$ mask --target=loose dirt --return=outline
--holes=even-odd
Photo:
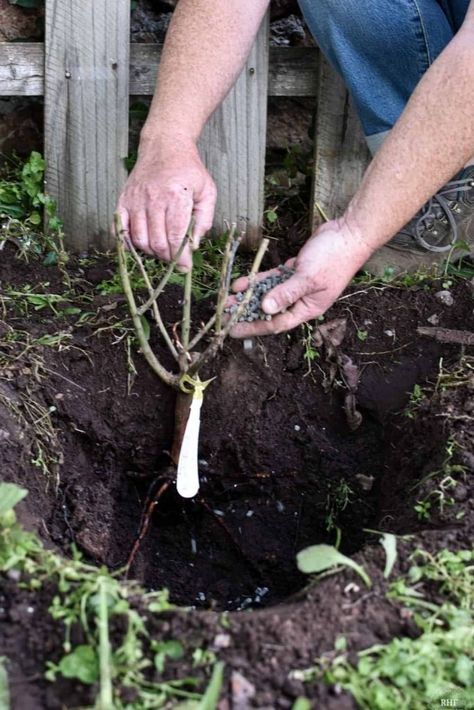
[[[346,334],[338,349],[357,369],[356,405],[363,423],[353,432],[343,409],[348,392],[343,373],[326,347],[315,349],[307,330],[259,340],[248,354],[239,342],[228,342],[210,375],[217,378],[207,390],[203,411],[200,455],[201,493],[195,501],[183,501],[172,485],[160,501],[130,574],[150,589],[167,587],[175,604],[196,606],[197,611],[150,620],[150,633],[213,645],[222,610],[230,610],[231,646],[221,652],[229,671],[241,671],[257,689],[251,707],[288,707],[304,688],[288,678],[289,669],[306,667],[343,632],[353,650],[412,631],[411,622],[380,593],[382,554],[365,528],[415,534],[427,545],[466,544],[472,520],[468,481],[462,482],[455,510],[434,511],[429,521],[420,520],[414,509],[419,493],[416,482],[442,466],[448,444],[456,436],[463,441],[462,465],[473,468],[472,434],[466,428],[466,404],[473,396],[467,385],[422,400],[411,418],[403,413],[415,384],[436,383],[440,365],[446,370],[460,360],[460,347],[438,343],[415,332],[436,314],[442,327],[474,330],[472,290],[466,281],[453,285],[454,306],[443,305],[436,297],[440,282],[407,289],[388,285],[354,286],[328,313],[325,320],[346,319]],[[26,486],[31,492],[20,508],[22,520],[49,544],[67,554],[73,541],[91,562],[117,569],[126,563],[150,489],[168,469],[173,427],[174,394],[149,370],[119,322],[127,321],[122,296],[98,296],[97,284],[114,274],[113,262],[101,258],[90,265],[71,265],[75,291],[81,295],[81,310],[92,314],[88,323],[77,324],[80,314],[56,316],[47,308],[22,313],[6,299],[0,327],[0,353],[6,355],[0,381],[1,478]],[[47,589],[33,598],[8,581],[1,591],[0,653],[13,658],[13,688],[18,688],[14,708],[78,707],[88,701],[84,689],[66,684],[53,692],[42,679],[45,659],[61,657],[61,630],[44,613],[54,590]],[[353,597],[343,573],[305,590],[308,580],[296,570],[295,553],[312,543],[335,543],[337,528],[342,532],[342,550],[361,559],[376,582],[370,593]],[[8,247],[2,254],[0,281],[2,293],[28,285],[59,294],[64,287],[56,269],[20,262]],[[42,435],[53,460],[50,475],[31,463],[38,451],[36,420],[46,412],[53,428]],[[315,686],[309,695],[326,708],[352,707],[352,700]],[[23,348],[14,339],[37,338],[60,331],[66,334],[60,346],[36,345],[17,358]],[[179,291],[169,291],[163,310],[169,325],[179,320]],[[204,318],[210,305],[201,302],[198,313]],[[454,518],[461,505],[466,509],[462,522]],[[153,346],[170,362],[153,336]]]

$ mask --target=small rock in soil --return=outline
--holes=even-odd
[[[374,476],[367,475],[363,474],[357,474],[355,477],[361,487],[365,491],[369,491],[373,488],[374,480],[375,480]]]
[[[249,702],[255,695],[255,686],[246,679],[241,673],[234,671],[231,676],[232,710],[247,710],[250,706]]]
[[[229,634],[220,633],[216,635],[212,646],[216,649],[223,649],[228,648],[231,644],[231,638]]]
[[[452,306],[454,303],[454,299],[452,293],[448,290],[441,290],[435,294],[435,297],[444,305],[448,306]]]
[[[439,325],[440,319],[437,313],[434,314],[427,318],[427,323],[428,321],[431,325],[435,326]]]

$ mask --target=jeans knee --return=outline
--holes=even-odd
[[[324,33],[327,28],[335,25],[348,28],[356,26],[360,27],[367,18],[368,9],[372,6],[377,4],[375,0],[367,3],[362,0],[299,0],[300,7],[307,23],[313,33],[318,35]]]

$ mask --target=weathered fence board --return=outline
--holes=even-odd
[[[281,96],[308,97],[316,96],[318,79],[317,70],[320,51],[314,47],[270,47],[269,60],[268,95],[275,97]],[[44,45],[40,43],[0,43],[0,96],[42,96],[44,92]],[[155,89],[157,72],[161,54],[161,45],[131,43],[130,48],[130,94],[143,96],[152,95]]]
[[[44,45],[40,43],[0,43],[0,95],[7,96],[41,96],[44,92]]]
[[[268,35],[269,21],[267,15],[263,22],[246,64],[232,90],[221,105],[210,118],[199,141],[200,152],[209,171],[219,188],[214,223],[217,229],[222,229],[224,220],[233,219],[246,233],[246,245],[253,246],[259,242],[263,212],[268,80]]]
[[[321,58],[319,68],[315,136],[315,155],[313,185],[313,208],[312,223],[314,228],[323,221],[318,204],[330,219],[341,215],[358,187],[369,161],[369,155],[359,121],[351,104],[351,100],[342,80],[330,66],[325,59]]]
[[[268,96],[315,96],[317,87],[317,71],[319,52],[316,47],[269,47],[268,85]],[[161,49],[160,45],[132,43],[131,47],[130,92],[135,95],[150,95],[154,93],[157,71],[160,59]]]
[[[97,0],[94,4],[94,32],[92,28],[92,0],[81,1],[80,8],[71,0],[47,0],[47,47],[54,51],[47,61],[46,133],[47,147],[49,190],[59,196],[60,210],[65,216],[71,246],[81,247],[99,233],[99,247],[108,245],[107,221],[125,174],[121,158],[126,152],[128,94],[147,96],[154,92],[161,51],[160,45],[127,44],[126,0]],[[257,242],[263,207],[266,96],[316,97],[315,168],[312,204],[318,203],[330,217],[341,214],[359,184],[369,158],[360,126],[342,81],[321,57],[318,48],[267,47],[267,18],[250,57],[234,89],[211,119],[201,141],[202,153],[219,187],[220,195],[215,224],[220,228],[223,218],[235,219],[248,226],[250,241]],[[44,94],[44,46],[39,43],[2,43],[0,47],[0,96],[39,96]],[[87,82],[77,70],[66,80],[65,73],[73,66],[90,68]],[[63,12],[64,29],[57,35],[53,10]],[[97,22],[109,2],[115,11],[101,24]],[[312,222],[315,227],[322,220],[319,211],[313,208]],[[107,102],[99,106],[97,101],[106,86]],[[114,32],[119,18],[121,23],[119,36]],[[69,218],[70,209],[77,215],[72,224]],[[128,65],[128,46],[130,51],[129,71],[119,71]],[[116,70],[109,57],[118,57]],[[74,14],[67,9],[75,5]]]
[[[46,0],[45,69],[45,154],[47,165],[47,190],[58,201],[58,211],[64,221],[68,245],[75,249],[84,249],[91,245],[103,249],[111,244],[109,232],[114,208],[126,175],[123,161],[127,154],[128,144],[129,56],[130,0]]]

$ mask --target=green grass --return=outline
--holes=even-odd
[[[474,276],[474,262],[470,259],[463,259],[458,262],[454,263],[447,258],[447,261],[441,270],[436,267],[426,270],[421,269],[414,273],[406,274],[399,276],[395,275],[391,267],[386,268],[384,274],[380,277],[373,276],[367,272],[363,272],[354,277],[353,283],[359,285],[374,286],[378,285],[402,288],[423,287],[428,288],[434,285],[446,290],[450,289],[456,279],[471,280]],[[463,243],[458,246],[463,249],[469,249],[469,245]]]

